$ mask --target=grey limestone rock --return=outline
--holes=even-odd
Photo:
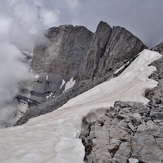
[[[163,159],[162,141],[163,135],[163,125],[158,124],[156,121],[153,121],[153,111],[149,108],[141,103],[131,102],[126,102],[118,101],[114,103],[114,108],[107,109],[105,115],[101,115],[97,116],[93,123],[87,122],[88,128],[83,127],[81,128],[86,129],[81,132],[81,138],[86,150],[85,162],[110,162],[123,163],[135,161],[140,162],[158,163],[162,163]],[[100,119],[106,120],[102,125],[97,125]],[[160,116],[155,116],[154,120],[160,120]],[[145,121],[142,119],[145,117],[149,117],[149,119]],[[125,116],[121,118],[118,117],[123,114]],[[88,114],[93,116],[94,112]],[[107,114],[112,112],[117,114]],[[93,128],[93,136],[89,134],[91,134]],[[128,119],[128,121],[125,121],[126,116]],[[160,111],[160,109],[156,109],[155,111]],[[102,157],[106,155],[108,157]],[[86,116],[84,119],[87,120]]]
[[[36,73],[38,77],[34,81],[32,85],[32,90],[29,91],[31,94],[30,98],[42,104],[29,109],[19,121],[17,124],[21,124],[26,122],[30,118],[53,111],[64,104],[70,99],[78,95],[107,80],[113,76],[114,72],[119,68],[126,62],[131,63],[135,59],[136,55],[146,47],[140,40],[124,28],[120,27],[113,27],[113,30],[106,22],[100,22],[95,33],[93,33],[86,28],[81,26],[64,25],[57,27],[53,27],[49,29],[45,32],[45,37],[40,39],[35,46],[33,54],[32,63],[32,70]],[[74,87],[66,91],[65,90],[65,84],[72,78],[76,80]]]
[[[161,42],[161,43],[157,45],[153,48],[151,50],[159,52],[161,54],[163,54],[163,42]]]
[[[136,55],[146,47],[140,40],[131,33],[124,28],[117,26],[118,27],[113,27],[111,35],[107,44],[106,47],[105,53],[104,53],[102,58],[100,59],[99,66],[96,76],[102,76],[109,72],[114,70],[114,71],[122,66],[129,60],[132,58],[136,57]]]
[[[104,22],[100,22],[94,35],[93,40],[88,50],[84,59],[84,64],[82,68],[82,71],[80,75],[82,75],[81,79],[89,79],[90,77],[93,78],[96,74],[96,72],[98,69],[99,62],[100,60],[103,56],[105,52],[106,48],[107,45],[112,31],[112,29],[108,24]]]
[[[118,68],[124,64],[127,61],[133,58],[141,51],[146,47],[140,40],[131,33],[124,28],[120,27],[113,27],[113,30],[106,22],[100,22],[95,33],[90,32],[89,30],[84,27],[80,26],[75,27],[71,25],[65,26],[67,25],[56,27],[51,28],[45,33],[46,41],[41,45],[36,45],[34,49],[34,54],[32,62],[32,69],[38,72],[45,73],[57,73],[61,75],[77,78],[79,80],[90,79],[97,75],[97,71],[99,73],[103,72],[104,76],[108,70],[112,69],[114,64],[114,69]]]
[[[84,27],[82,26],[77,26],[75,27],[71,25],[64,25],[57,27],[53,27],[47,30],[45,35],[46,39],[45,43],[41,45],[36,45],[34,49],[34,54],[32,62],[32,69],[40,73],[55,73],[66,76],[75,77],[79,72],[80,67],[83,60],[85,56],[84,54],[85,54],[91,43],[93,37],[93,33]]]

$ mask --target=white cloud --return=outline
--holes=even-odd
[[[9,31],[11,30],[11,26],[12,20],[11,19],[6,17],[6,18],[0,16],[0,38],[2,38],[3,36],[3,38],[7,36]]]
[[[58,10],[53,10],[55,11],[44,9],[43,8],[40,12],[40,17],[39,21],[44,25],[44,27],[48,28],[51,27],[58,25],[59,25],[59,19],[60,11]]]
[[[0,34],[3,33],[0,37],[1,41],[3,39],[13,43],[21,49],[32,50],[33,47],[36,39],[39,35],[43,33],[43,31],[50,27],[54,26],[59,25],[59,21],[60,11],[56,9],[57,10],[52,10],[43,6],[42,2],[37,0],[37,1],[17,0],[8,0],[2,3],[1,2],[0,21],[1,19],[0,26],[1,24],[0,30]]]
[[[23,57],[19,49],[14,45],[8,42],[1,42],[0,40],[0,127],[3,122],[8,123],[9,123],[8,120],[9,119],[11,118],[12,114],[16,109],[16,105],[14,105],[12,101],[15,96],[19,93],[19,83],[23,80],[25,80],[29,78],[30,76],[29,70],[28,66],[27,66],[20,61],[24,58]]]

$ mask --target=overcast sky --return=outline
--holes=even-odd
[[[141,39],[145,44],[151,47],[157,44],[163,40],[163,0],[0,0],[0,34],[7,35],[12,42],[16,42],[17,44],[21,44],[22,48],[24,48],[22,39],[29,44],[33,44],[28,35],[36,33],[40,30],[44,30],[52,26],[57,26],[63,24],[83,25],[94,32],[100,20],[105,21],[112,26],[120,25],[126,28]]]

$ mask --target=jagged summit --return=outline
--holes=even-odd
[[[114,76],[116,71],[123,66],[124,66],[119,73],[125,69],[137,56],[138,53],[147,47],[143,44],[141,40],[135,36],[130,32],[124,28],[119,26],[111,28],[107,23],[101,21],[97,27],[97,29],[94,34],[86,28],[82,26],[62,25],[58,27],[53,27],[49,29],[45,32],[45,36],[44,41],[40,41],[36,44],[34,48],[31,69],[36,75],[29,92],[31,101],[37,101],[33,104],[34,106],[36,102],[40,104],[37,108],[37,106],[30,108],[24,116],[19,120],[17,124],[21,124],[26,122],[29,118],[37,116],[42,114],[47,113],[61,106],[65,103],[70,99],[88,90],[102,82]],[[51,103],[51,107],[47,109],[50,103]]]
[[[21,110],[25,106],[28,108],[18,121],[16,125],[23,125],[5,129],[0,132],[0,161],[5,162],[42,162],[71,163],[95,162],[121,162],[128,163],[139,162],[160,163],[163,159],[162,145],[163,103],[163,92],[162,88],[163,84],[163,57],[158,53],[162,51],[162,43],[151,50],[159,51],[157,52],[148,50],[141,40],[124,28],[119,26],[111,28],[106,22],[100,22],[95,33],[93,33],[84,27],[80,26],[65,25],[48,29],[45,33],[45,37],[37,42],[34,49],[33,56],[25,53],[26,57],[26,63],[31,65],[31,69],[35,74],[34,80],[27,86],[22,89],[21,94],[15,98],[20,104]]]
[[[116,64],[117,60],[120,61],[126,60],[132,57],[146,47],[140,40],[124,28],[120,27],[113,27],[113,30],[106,22],[100,22],[95,33],[90,32],[88,29],[82,26],[62,25],[62,26],[50,28],[46,33],[47,41],[45,44],[35,46],[34,51],[32,66],[33,70],[43,73],[55,73],[66,76],[70,78],[72,77],[78,80],[88,79],[98,76],[102,73],[104,75],[111,69],[116,69],[110,64]],[[121,67],[120,63],[117,67]],[[112,62],[114,63],[107,63]]]
[[[141,51],[146,47],[140,40],[131,33],[124,28],[120,27],[113,27],[113,30],[106,22],[100,22],[95,33],[93,33],[86,28],[82,26],[63,25],[58,27],[55,27],[48,29],[45,35],[47,40],[40,45],[36,44],[33,52],[32,67],[33,71],[38,74],[39,77],[36,79],[40,82],[35,81],[33,86],[35,94],[39,94],[44,98],[39,97],[32,97],[36,100],[39,98],[39,102],[46,101],[45,96],[43,97],[42,94],[48,95],[49,91],[51,85],[55,97],[61,94],[65,90],[64,88],[67,82],[72,78],[77,83],[85,80],[89,80],[98,79],[107,75],[110,76],[115,71],[127,62],[132,59]],[[50,75],[50,79],[47,84],[46,76]],[[61,91],[60,89],[64,79],[64,84]]]
[[[153,48],[151,50],[159,52],[161,54],[163,54],[163,42],[161,42],[161,43],[157,45]]]

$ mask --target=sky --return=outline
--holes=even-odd
[[[0,0],[0,34],[7,38],[15,44],[24,49],[30,49],[33,45],[37,34],[46,29],[53,26],[58,26],[62,24],[66,24],[81,25],[86,26],[90,30],[94,32],[97,26],[100,21],[104,21],[113,26],[120,26],[124,27],[130,31],[139,38],[150,48],[163,41],[163,22],[162,20],[163,12],[162,8],[163,4],[163,0],[4,0]]]
[[[162,33],[163,26],[162,15],[163,17],[163,12],[162,8],[163,4],[163,0],[62,0],[46,1],[42,0],[42,5],[50,9],[55,9],[59,11],[58,20],[58,24],[66,24],[83,25],[92,31],[96,31],[95,30],[99,22],[99,21],[103,21],[107,22],[110,26],[121,26],[126,28],[143,41],[149,48],[154,46],[162,41],[163,41],[163,31]]]
[[[163,4],[163,0],[0,0],[0,123],[9,113],[10,115],[12,109],[16,108],[9,105],[6,109],[5,104],[10,104],[10,101],[19,93],[19,83],[22,81],[30,77],[29,67],[21,62],[22,58],[21,50],[27,50],[31,52],[36,41],[43,33],[48,28],[65,24],[81,25],[86,27],[91,31],[95,32],[97,26],[100,21],[105,21],[111,26],[120,26],[124,27],[138,37],[150,48],[163,41],[163,22],[162,20],[163,12],[162,8]]]

